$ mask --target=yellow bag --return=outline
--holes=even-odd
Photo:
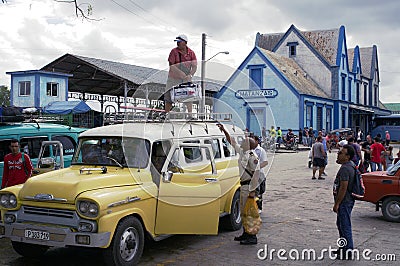
[[[258,207],[255,199],[256,198],[248,197],[246,201],[246,202],[242,216],[242,221],[244,228],[246,232],[247,233],[251,235],[256,235],[259,231],[260,230],[262,221],[258,212]]]

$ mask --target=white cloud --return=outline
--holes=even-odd
[[[283,0],[277,1],[269,0],[263,1],[251,0],[243,1],[205,0],[201,1],[189,0],[184,1],[178,0],[126,0],[104,1],[85,0],[79,2],[92,4],[93,8],[92,18],[102,19],[98,21],[88,21],[76,18],[73,5],[49,0],[8,0],[8,4],[0,4],[0,67],[0,84],[10,85],[10,77],[4,74],[8,71],[38,69],[66,53],[70,53],[163,69],[167,68],[167,57],[170,50],[176,44],[172,41],[177,34],[184,33],[189,36],[189,45],[201,58],[201,33],[205,32],[208,36],[207,40],[206,59],[220,51],[229,51],[230,55],[218,55],[212,62],[225,64],[232,69],[237,68],[254,46],[256,32],[267,33],[284,32],[293,24],[301,30],[333,29],[345,25],[349,49],[357,45],[362,47],[378,45],[379,66],[381,73],[381,101],[400,101],[400,93],[396,89],[399,81],[400,56],[396,46],[400,40],[400,21],[397,14],[398,4],[396,0],[389,0],[382,2],[367,0],[346,1],[342,0],[305,0],[301,1]]]

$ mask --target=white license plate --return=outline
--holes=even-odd
[[[49,234],[48,232],[35,230],[26,229],[25,232],[25,238],[35,239],[42,240],[49,240]]]

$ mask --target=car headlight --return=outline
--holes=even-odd
[[[0,203],[1,207],[9,209],[16,208],[17,204],[17,199],[15,195],[10,193],[4,193],[0,194]]]
[[[86,200],[79,200],[77,203],[77,209],[80,214],[84,216],[92,218],[97,217],[99,209],[98,205],[94,202]]]

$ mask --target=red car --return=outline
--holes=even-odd
[[[362,175],[365,188],[365,195],[363,199],[365,201],[373,203],[376,205],[376,211],[379,211],[379,208],[381,208],[384,219],[388,221],[395,222],[400,222],[400,161],[393,166],[388,169],[388,171],[381,171],[366,173]]]

